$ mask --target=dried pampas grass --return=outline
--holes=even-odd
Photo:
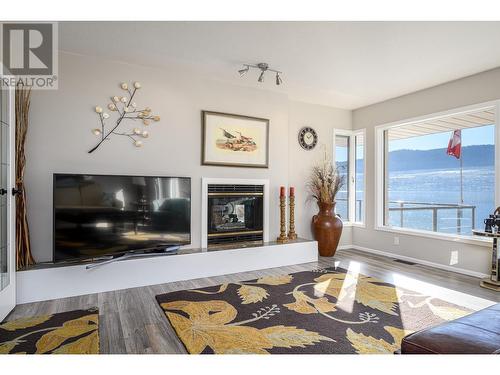
[[[345,184],[345,177],[340,175],[337,168],[334,167],[328,157],[326,151],[323,161],[314,166],[313,166],[311,174],[307,185],[310,196],[310,198],[315,200],[319,203],[333,204],[335,202],[335,198],[338,192]]]

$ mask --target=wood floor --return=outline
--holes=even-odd
[[[8,316],[7,321],[22,317],[56,313],[77,309],[83,309],[98,306],[100,314],[100,353],[187,353],[184,349],[155,300],[155,295],[178,290],[210,286],[256,278],[268,275],[275,275],[315,269],[336,265],[349,270],[378,278],[396,285],[437,297],[475,310],[481,309],[500,301],[500,294],[480,287],[478,279],[421,265],[410,265],[397,262],[392,259],[351,249],[339,251],[334,258],[322,258],[317,262],[285,267],[200,279],[129,289],[20,305]]]

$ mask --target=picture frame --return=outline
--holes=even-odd
[[[202,165],[257,168],[269,168],[269,119],[220,112],[208,111],[202,110]]]

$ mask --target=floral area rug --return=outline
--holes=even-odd
[[[87,310],[78,310],[50,315],[39,316],[15,320],[0,324],[0,354],[99,354],[98,310],[95,308]]]
[[[350,273],[340,268],[329,268],[273,277],[269,277],[199,289],[177,291],[155,296],[173,328],[189,353],[218,354],[260,353],[308,354],[360,353],[393,353],[400,348],[401,339],[409,333],[466,315],[472,311],[429,296],[403,289],[377,279],[360,274]]]

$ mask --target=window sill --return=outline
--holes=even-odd
[[[419,230],[407,229],[383,226],[384,227],[375,227],[375,230],[380,231],[395,233],[413,236],[435,239],[445,241],[456,242],[491,248],[492,244],[492,239],[481,238],[474,236],[455,235],[451,234],[439,233],[432,232]]]
[[[357,222],[343,222],[343,227],[351,227],[366,228],[366,224],[365,223]]]

